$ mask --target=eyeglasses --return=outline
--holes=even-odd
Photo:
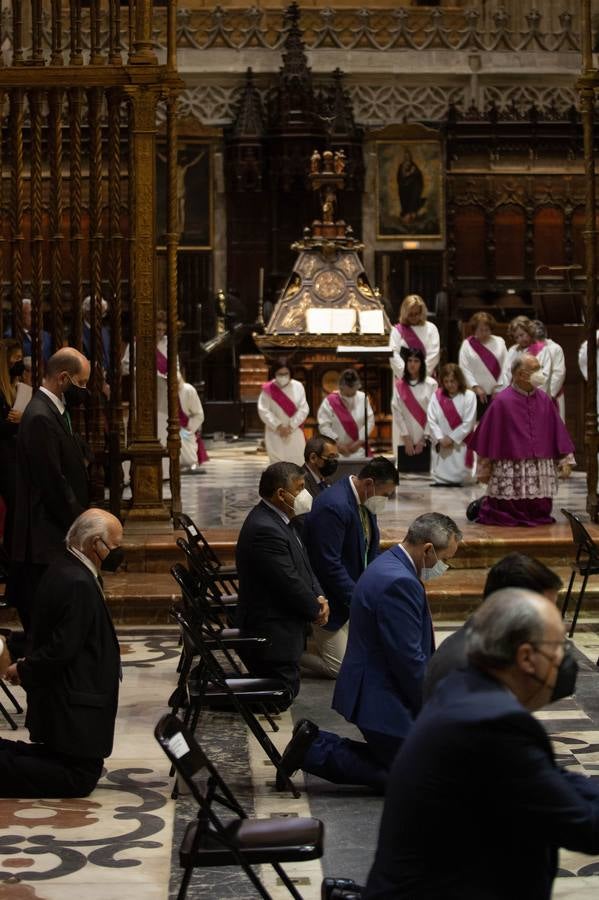
[[[565,652],[572,649],[573,643],[569,638],[565,638],[558,640],[541,640],[531,644],[535,649],[540,645],[548,645],[561,646]]]
[[[339,460],[339,454],[335,454],[335,453],[328,456],[325,456],[321,454],[317,454],[320,459],[325,460],[330,460],[328,459],[335,460]]]

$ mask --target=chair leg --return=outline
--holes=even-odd
[[[0,703],[0,713],[5,719],[10,726],[13,731],[17,730],[18,726],[8,711],[4,706],[4,705]]]
[[[13,694],[4,682],[0,679],[0,687],[4,692],[13,705],[16,713],[18,714],[23,713],[23,709]]]
[[[580,592],[577,601],[569,633],[569,637],[572,638],[575,630],[584,595],[589,575],[585,574]]]
[[[568,608],[571,595],[572,589],[576,574],[576,570],[573,568],[569,582],[568,587],[562,606],[561,614],[563,619],[565,618]]]
[[[297,799],[301,796],[288,774],[280,767],[281,755],[264,730],[251,712],[244,707],[243,703],[237,701],[236,705],[248,726],[264,751],[275,767],[277,773],[282,779],[294,798]]]
[[[260,710],[261,714],[265,717],[273,732],[275,733],[279,731],[279,727],[276,723],[272,718],[267,709],[265,705],[261,705]]]
[[[183,900],[186,896],[189,885],[193,871],[193,864],[185,868],[179,891],[177,895],[177,900]]]
[[[293,883],[285,871],[279,863],[272,863],[273,868],[291,895],[296,900],[303,900],[302,895],[298,892]]]

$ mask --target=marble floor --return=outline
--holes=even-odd
[[[178,640],[176,631],[169,627],[119,627],[124,672],[114,752],[95,792],[83,801],[0,801],[0,900],[138,900],[163,900],[176,896],[180,879],[177,855],[178,842],[195,809],[187,796],[173,802],[167,761],[153,738],[153,726],[167,708],[167,701],[177,681]],[[372,862],[382,801],[362,789],[337,787],[312,777],[296,778],[303,789],[299,801],[274,790],[274,770],[253,738],[231,713],[215,712],[202,718],[196,735],[249,812],[264,817],[310,815],[323,819],[326,828],[325,853],[321,861],[286,867],[306,900],[319,900],[322,875],[352,877],[363,883]],[[582,663],[577,695],[538,714],[554,741],[559,763],[599,778],[599,672],[595,666],[599,650],[599,617],[582,617],[575,639]],[[202,527],[236,527],[256,500],[256,484],[267,459],[250,444],[208,446],[211,457],[204,474],[183,477],[183,506]],[[479,489],[430,489],[427,479],[405,478],[381,519],[383,528],[397,534],[417,513],[442,508],[464,525],[463,509]],[[357,732],[330,709],[332,683],[307,679],[292,710],[280,715],[274,741],[281,750],[290,739],[294,721],[306,715],[324,727],[352,736]],[[560,858],[560,873],[553,896],[583,900],[599,897],[599,858],[564,852]],[[221,869],[195,873],[188,897],[224,900],[256,897],[248,881],[235,870]],[[583,513],[585,500],[584,475],[579,473],[561,487],[556,509],[563,505]],[[275,900],[288,896],[272,872],[263,869],[262,876]],[[461,622],[443,619],[436,622],[437,639],[445,638]],[[0,735],[10,738],[13,734],[0,719]],[[17,738],[26,738],[21,714]]]

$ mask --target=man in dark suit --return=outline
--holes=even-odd
[[[243,658],[252,673],[260,676],[281,678],[287,683],[293,696],[299,692],[299,659],[304,648],[309,623],[325,624],[328,617],[328,604],[310,566],[307,554],[298,533],[289,525],[294,513],[294,501],[304,488],[304,479],[301,469],[293,463],[279,462],[271,465],[262,473],[259,486],[260,503],[250,511],[241,529],[237,544],[236,558],[239,581],[237,623],[241,630],[269,637],[269,646],[255,654],[246,652]]]
[[[336,783],[366,785],[378,791],[383,790],[393,760],[421,708],[424,672],[434,647],[433,625],[422,581],[442,574],[447,567],[445,561],[456,553],[461,533],[451,518],[439,513],[429,513],[417,518],[410,526],[404,541],[382,554],[370,564],[357,583],[351,603],[349,634],[347,649],[338,677],[333,698],[333,708],[360,729],[366,743],[355,741],[321,730],[307,751],[303,745],[297,753],[293,737],[281,761],[289,775],[298,768]]]
[[[26,358],[32,358],[32,337],[31,333],[32,323],[32,307],[30,298],[23,298],[22,303],[23,339],[23,356]],[[41,330],[42,352],[42,356],[45,363],[47,363],[52,353],[52,339],[50,334],[46,330]],[[12,338],[12,330],[10,327],[3,332],[5,337]]]
[[[315,500],[326,488],[330,487],[330,482],[326,480],[337,471],[339,455],[336,443],[332,438],[318,435],[306,441],[304,452],[304,463],[302,470],[304,477],[304,488]]]
[[[62,556],[47,570],[38,588],[32,651],[9,667],[6,678],[13,684],[22,684],[27,694],[27,725],[33,743],[0,740],[0,797],[83,797],[93,790],[100,776],[104,760],[112,751],[120,671],[119,645],[104,597],[99,569],[114,570],[122,560],[122,527],[115,517],[103,510],[89,509],[77,518],[69,530]]]
[[[528,589],[543,595],[556,604],[563,581],[558,575],[538,560],[517,552],[508,555],[498,562],[489,570],[483,591],[483,600],[496,591],[507,587]],[[423,687],[423,699],[426,703],[439,682],[450,673],[467,665],[466,639],[470,619],[443,641],[433,654],[428,664]]]
[[[363,897],[372,900],[502,900],[512,895],[533,900],[549,900],[556,871],[558,847],[591,854],[599,854],[599,786],[581,775],[558,768],[547,732],[531,713],[575,691],[576,663],[567,646],[564,624],[554,603],[541,596],[522,589],[504,589],[489,597],[472,617],[468,638],[469,666],[446,677],[424,708],[398,756],[389,779],[376,856]]]
[[[365,569],[379,554],[379,532],[376,514],[383,510],[388,499],[393,496],[399,478],[395,466],[383,457],[376,457],[365,464],[358,474],[341,479],[315,500],[304,526],[303,534],[312,567],[324,590],[330,605],[330,615],[327,625],[313,630],[314,653],[305,653],[301,660],[302,668],[306,673],[317,677],[336,678],[346,650],[350,604],[357,581]]]
[[[29,630],[36,587],[47,566],[63,551],[65,534],[74,520],[89,504],[87,469],[80,438],[74,431],[68,409],[83,402],[87,393],[86,387],[90,372],[89,361],[74,348],[62,348],[49,359],[42,385],[34,395],[22,416],[17,440],[16,508],[18,512],[15,522],[12,545],[13,560],[20,565],[13,574],[10,589],[11,601],[17,606],[25,631]]]

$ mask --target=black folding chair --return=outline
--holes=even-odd
[[[228,575],[235,578],[237,577],[236,568],[233,566],[225,566],[190,516],[184,513],[179,513],[174,524],[185,532],[188,543],[192,548],[197,547],[202,553],[208,567],[215,574]]]
[[[171,615],[178,623],[193,655],[201,657],[202,666],[197,680],[193,686],[187,680],[188,700],[185,722],[194,733],[201,712],[207,701],[220,704],[239,714],[275,767],[278,782],[285,785],[297,799],[300,795],[289,776],[281,766],[281,755],[258,720],[254,710],[268,708],[276,712],[288,707],[292,699],[290,689],[284,681],[275,678],[255,677],[250,674],[240,677],[230,677],[224,672],[202,630],[195,625],[185,613],[176,607],[171,607]]]
[[[10,568],[10,558],[3,544],[0,542],[0,584],[6,585],[8,581]],[[22,713],[23,709],[4,681],[0,678],[0,687],[18,714]],[[18,726],[6,707],[0,701],[0,713],[11,728],[13,730],[17,730]],[[0,640],[4,641],[10,634],[10,628],[0,632]],[[8,605],[4,599],[0,597],[0,610],[8,608]]]
[[[191,546],[184,538],[178,538],[176,544],[183,551],[189,570],[194,576],[198,583],[206,592],[213,606],[220,611],[228,623],[232,624],[238,600],[237,583],[226,582],[228,590],[225,590],[222,582],[202,561],[199,557],[198,551]]]
[[[280,863],[308,861],[319,858],[323,855],[324,826],[319,820],[310,818],[277,818],[263,819],[249,818],[230,789],[221,777],[189,730],[173,715],[164,715],[154,730],[155,737],[173,766],[187,786],[198,806],[198,816],[188,824],[179,851],[180,864],[184,872],[177,900],[185,898],[194,869],[203,867],[238,866],[243,870],[260,896],[266,900],[273,899],[252,866],[271,865],[294,900],[303,900]],[[203,785],[198,784],[198,776],[204,776]]]
[[[565,618],[568,608],[575,578],[578,573],[583,577],[582,585],[577,599],[568,637],[573,637],[582,604],[589,576],[599,574],[599,548],[579,518],[573,513],[562,507],[561,511],[570,524],[573,539],[576,549],[576,556],[572,566],[572,572],[562,607],[562,617]]]

